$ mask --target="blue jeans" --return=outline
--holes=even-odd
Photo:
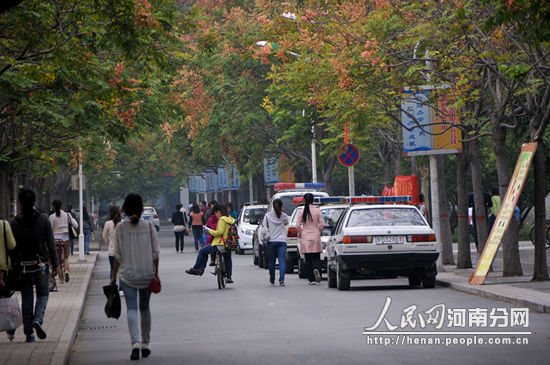
[[[90,232],[85,231],[84,233],[85,253],[88,254],[89,254],[89,247],[91,234],[91,230]]]
[[[284,278],[286,267],[286,262],[285,258],[286,254],[287,244],[286,242],[268,242],[268,262],[269,266],[270,282],[274,282],[275,278],[275,264],[277,257],[279,262],[279,283],[284,282]]]
[[[21,293],[22,303],[22,311],[24,330],[24,334],[27,336],[31,336],[34,331],[32,325],[33,322],[37,322],[43,325],[43,321],[47,305],[49,294],[49,269],[46,265],[43,270],[33,273],[28,273],[23,275],[23,285]],[[36,286],[36,303],[33,311],[34,293],[34,286]],[[7,331],[8,334],[14,334],[15,330]]]
[[[198,250],[199,246],[199,243],[201,247],[203,244],[202,240],[203,230],[202,226],[193,225],[192,227],[192,231],[193,233],[195,250]]]
[[[150,343],[151,320],[151,315],[149,305],[151,293],[149,287],[140,289],[129,286],[122,282],[121,287],[124,293],[127,309],[128,326],[131,340],[131,344],[140,343],[140,332],[139,325],[141,325],[141,343],[148,344]],[[140,319],[138,322],[138,293],[139,295],[139,315]]]
[[[206,265],[208,261],[208,256],[211,254],[215,254],[217,250],[217,246],[208,245],[201,248],[198,254],[195,265],[193,267],[200,270],[204,272]],[[231,252],[227,249],[224,255],[224,260],[226,268],[226,277],[232,277],[232,265]]]

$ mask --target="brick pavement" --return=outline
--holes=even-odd
[[[0,365],[47,364],[58,365],[65,364],[68,360],[71,348],[75,338],[78,325],[84,306],[89,283],[97,257],[93,251],[90,255],[86,256],[87,262],[79,263],[77,254],[70,256],[70,275],[71,279],[69,283],[60,284],[58,279],[58,291],[50,293],[49,299],[43,326],[47,334],[47,338],[43,340],[36,339],[35,343],[26,343],[22,325],[16,330],[14,342],[10,342],[5,333],[0,333]],[[20,293],[15,294],[20,302]]]

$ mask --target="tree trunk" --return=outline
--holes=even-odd
[[[395,176],[399,176],[402,175],[401,162],[401,150],[399,145],[395,145],[393,146],[394,166]]]
[[[11,189],[8,176],[9,172],[9,164],[5,163],[0,163],[0,193],[0,210],[0,218],[4,219],[8,219],[10,216],[10,193]]]
[[[503,267],[503,276],[520,276],[523,274],[520,260],[517,230],[516,223],[514,217],[512,220],[502,239]],[[508,163],[506,147],[506,129],[499,127],[493,128],[493,148],[495,155],[499,188],[499,192],[502,200],[505,196],[510,180],[510,175],[508,169]],[[493,125],[497,125],[497,122],[493,122]]]
[[[534,264],[533,281],[548,280],[549,276],[547,264],[547,259],[545,245],[545,220],[546,216],[545,207],[545,148],[541,139],[538,143],[538,147],[534,159],[534,168],[535,192],[534,196],[535,216],[535,241]]]
[[[326,166],[323,171],[323,181],[325,184],[325,190],[329,195],[333,195],[332,182],[332,175],[336,162],[336,157],[329,157],[326,162]]]
[[[452,241],[449,217],[449,212],[445,187],[444,156],[441,155],[437,156],[438,174],[439,211],[440,219],[440,239],[442,250],[442,263],[445,265],[453,265],[455,264],[452,247]]]
[[[420,167],[421,173],[421,193],[423,193],[424,199],[424,204],[426,208],[426,214],[427,220],[431,225],[431,200],[430,196],[429,173],[429,166],[427,163],[423,163]]]
[[[463,153],[456,154],[457,160],[457,178],[458,222],[458,244],[457,265],[457,269],[461,269],[472,268],[472,264],[470,250],[470,239],[468,215],[468,194],[467,187],[466,160]]]
[[[482,182],[480,161],[479,156],[480,156],[478,140],[474,139],[469,142],[469,153],[472,177],[472,184],[474,199],[474,204],[475,216],[472,218],[476,221],[474,223],[476,227],[478,242],[479,243],[478,252],[482,252],[484,248],[487,238],[487,215],[484,196],[484,190]]]
[[[417,161],[415,156],[411,156],[410,158],[411,168],[411,175],[413,175],[418,176],[418,172]]]

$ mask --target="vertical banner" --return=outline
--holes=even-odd
[[[264,180],[266,184],[272,184],[277,183],[281,180],[279,179],[278,166],[278,162],[277,157],[273,157],[271,158],[264,158]]]
[[[468,280],[470,284],[483,284],[500,245],[503,236],[506,231],[513,216],[514,210],[525,182],[531,162],[537,148],[537,142],[529,143],[523,145],[513,175],[511,179],[505,196],[503,200],[498,214],[482,254],[475,270],[470,276]]]
[[[447,124],[433,124],[433,149],[438,150],[456,150],[460,153],[462,150],[462,131],[456,127],[452,127]],[[437,107],[434,113],[434,123],[448,123],[457,124],[457,112],[453,107],[448,105],[448,98],[444,90],[437,100]]]
[[[233,164],[230,167],[230,175],[229,180],[230,178],[229,188],[232,189],[239,189],[240,187],[239,175],[238,171]]]
[[[197,192],[196,176],[194,175],[189,175],[188,181],[189,180],[188,186],[189,188],[189,192],[193,193]]]
[[[215,192],[217,187],[217,180],[216,173],[212,170],[207,170],[206,172],[205,170],[206,182],[206,192]]]
[[[419,90],[417,91],[405,91],[401,94],[403,99],[401,106],[402,109],[401,118],[403,126],[403,137],[404,151],[407,152],[432,150],[432,146],[431,135],[428,133],[432,130],[430,125],[430,109],[427,104],[428,94],[428,90]],[[418,125],[423,126],[421,129]]]
[[[196,184],[198,193],[205,193],[206,191],[206,179],[204,175],[195,175]]]
[[[229,169],[223,166],[219,166],[217,170],[217,184],[218,190],[226,190],[230,188],[229,183],[228,170]]]
[[[412,204],[419,204],[419,198],[418,179],[416,175],[411,175],[409,176],[395,176],[394,183],[392,190],[393,195],[399,196],[408,195],[412,196]]]

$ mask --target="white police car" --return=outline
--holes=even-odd
[[[435,286],[437,272],[435,263],[438,256],[435,234],[417,208],[411,205],[403,204],[412,200],[410,196],[395,197],[376,197],[370,196],[342,198],[351,204],[341,216],[327,245],[328,273],[328,286],[332,288],[336,287],[340,290],[349,290],[351,280],[375,278],[394,278],[400,275],[408,277],[410,285],[431,288]]]
[[[268,206],[266,205],[244,205],[240,214],[237,219],[237,223],[239,236],[239,248],[237,252],[238,254],[242,254],[244,250],[250,250],[253,248],[252,243],[254,232],[266,213]]]
[[[272,201],[275,199],[281,199],[283,206],[283,210],[289,217],[293,214],[295,207],[292,203],[293,199],[304,195],[311,192],[316,197],[328,197],[328,194],[318,190],[324,188],[324,183],[277,183],[274,187],[276,192],[272,197],[268,207],[268,212],[272,211]],[[268,268],[267,254],[263,244],[259,238],[261,235],[262,225],[260,224],[255,232],[253,242],[253,258],[254,264],[264,268]],[[298,265],[297,243],[292,240],[287,242],[286,261],[286,273],[293,273],[294,267]],[[289,233],[287,228],[287,239]]]

